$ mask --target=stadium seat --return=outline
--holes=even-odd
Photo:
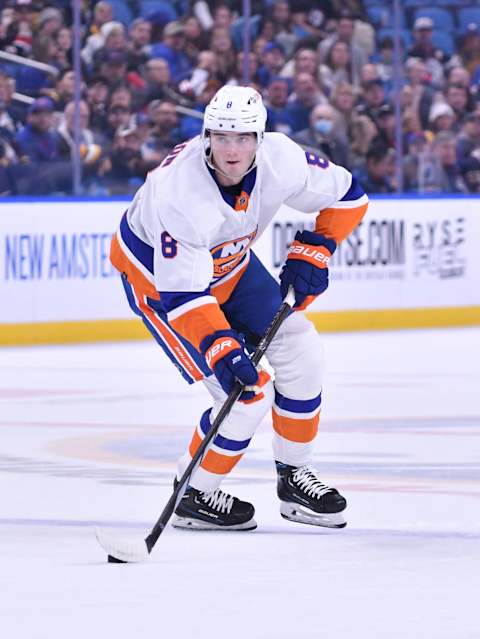
[[[458,9],[458,21],[459,31],[461,34],[465,32],[469,24],[474,23],[480,28],[480,7],[466,7]]]
[[[244,18],[239,16],[232,24],[230,30],[231,35],[234,46],[237,51],[241,50],[243,46],[243,38]],[[253,15],[250,20],[250,33],[252,40],[256,38],[258,34],[262,17],[261,15]]]
[[[451,12],[445,9],[430,6],[415,10],[414,20],[415,20],[421,17],[426,17],[431,18],[434,23],[434,28],[444,30],[450,32],[454,30],[454,20]]]
[[[375,27],[382,28],[392,28],[394,25],[394,14],[390,6],[382,5],[377,5],[367,6],[366,10],[369,20]],[[405,21],[405,17],[402,11],[400,18],[400,25],[402,28],[406,26]]]
[[[127,4],[126,0],[109,0],[113,10],[113,16],[114,20],[121,22],[128,27],[133,20],[133,12],[129,5]]]
[[[377,31],[377,41],[378,45],[384,38],[390,38],[394,40],[394,28],[382,28]],[[408,49],[412,44],[413,39],[411,34],[407,29],[402,29],[400,34],[404,49]]]
[[[404,1],[403,5],[404,9],[414,8],[418,7],[431,6],[431,0],[404,0]]]
[[[139,0],[140,17],[146,17],[150,14],[156,13],[157,14],[162,14],[166,23],[177,20],[178,16],[176,10],[170,3],[165,0]]]
[[[455,45],[454,40],[451,34],[443,31],[434,31],[432,36],[432,40],[435,46],[442,50],[446,55],[451,56],[455,51]]]

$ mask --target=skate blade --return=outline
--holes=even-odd
[[[175,515],[172,521],[172,527],[189,530],[218,531],[220,532],[225,531],[247,531],[257,529],[257,524],[254,519],[252,519],[245,523],[229,526],[221,526],[191,518],[181,517]]]
[[[280,511],[282,517],[290,521],[329,528],[342,528],[346,527],[347,523],[341,513],[317,513],[311,510],[305,508],[299,504],[287,502],[281,502]]]

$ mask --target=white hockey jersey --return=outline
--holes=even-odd
[[[169,321],[202,304],[225,301],[248,264],[250,248],[266,228],[282,204],[321,217],[325,211],[329,212],[329,235],[339,241],[352,230],[351,211],[365,211],[368,199],[347,170],[303,151],[298,145],[281,133],[266,133],[257,153],[257,168],[244,178],[250,185],[237,199],[235,207],[225,200],[221,190],[204,160],[202,140],[198,137],[176,147],[160,166],[150,173],[129,207],[112,246],[112,261],[119,270],[125,271],[127,261],[135,268],[134,279],[141,280],[145,291],[151,297],[163,292],[205,292],[204,297],[191,299],[177,309],[169,309]]]

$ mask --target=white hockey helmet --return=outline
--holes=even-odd
[[[261,96],[256,90],[250,87],[232,86],[227,85],[219,89],[205,109],[202,137],[206,159],[210,161],[210,144],[209,131],[244,133],[253,132],[257,137],[257,148],[262,142],[265,130],[267,115]]]

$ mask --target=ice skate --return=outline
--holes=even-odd
[[[210,492],[202,492],[192,487],[188,487],[176,510],[172,525],[178,528],[197,530],[220,530],[224,531],[239,530],[245,531],[254,529],[258,526],[253,518],[255,510],[252,504],[241,500],[218,489]]]
[[[305,465],[298,467],[291,466],[280,462],[276,462],[278,476],[277,493],[281,501],[280,512],[284,518],[292,521],[331,528],[342,528],[346,526],[346,522],[341,513],[346,507],[346,500],[337,490],[324,484],[318,476],[316,471],[309,465]]]

